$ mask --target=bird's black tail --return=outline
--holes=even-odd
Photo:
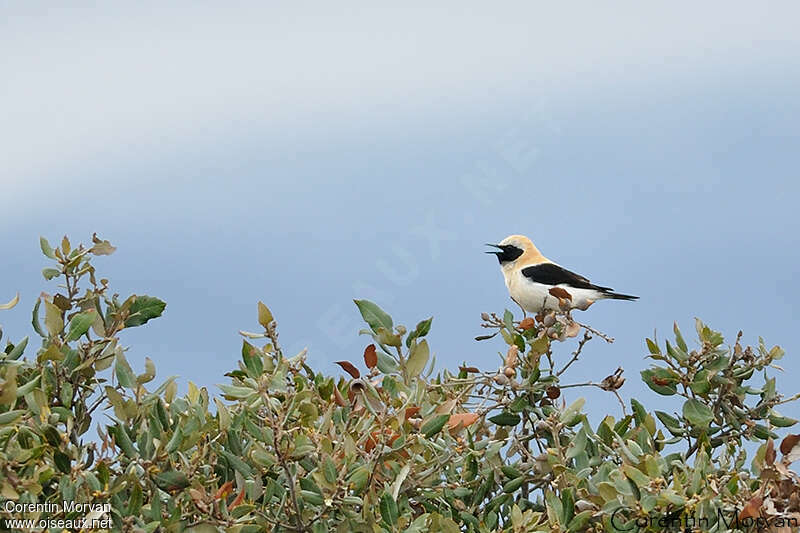
[[[634,301],[640,298],[637,296],[630,295],[611,292],[607,292],[609,293],[606,293],[609,298],[614,299],[630,301]]]

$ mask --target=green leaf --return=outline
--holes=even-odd
[[[519,489],[526,480],[526,476],[522,476],[511,480],[503,484],[503,491],[506,493],[512,493]]]
[[[396,347],[400,347],[402,343],[401,339],[401,335],[393,333],[389,330],[380,326],[377,333],[377,339],[380,344],[385,345]]]
[[[701,396],[705,396],[711,389],[711,384],[708,370],[702,369],[696,373],[692,381],[689,385],[690,389],[696,394]]]
[[[114,253],[117,249],[107,240],[101,240],[94,234],[92,238],[93,244],[89,251],[95,255],[99,256],[102,255],[110,255]]]
[[[77,340],[89,330],[97,315],[95,309],[91,309],[76,315],[70,320],[68,333],[65,339],[68,342]]]
[[[323,461],[323,474],[326,481],[331,484],[335,484],[337,477],[337,471],[336,466],[332,459],[327,455]]]
[[[365,322],[369,325],[373,332],[378,333],[378,329],[382,327],[387,330],[391,331],[393,327],[393,322],[390,316],[375,304],[367,300],[354,300]]]
[[[773,413],[769,417],[771,424],[778,427],[789,427],[799,422],[795,419],[783,416],[780,415],[773,411]]]
[[[393,526],[397,523],[398,515],[398,509],[397,504],[389,493],[384,492],[380,499],[379,506],[382,519],[388,526]]]
[[[232,467],[241,474],[247,479],[252,478],[252,470],[250,466],[241,459],[235,455],[231,453],[224,450],[219,450],[222,454],[227,460],[231,467]]]
[[[448,414],[441,414],[439,415],[435,415],[424,424],[422,426],[420,430],[426,438],[430,438],[440,432],[449,419],[450,415]]]
[[[135,327],[143,325],[150,320],[161,316],[166,306],[165,302],[157,298],[145,295],[140,296],[135,296],[130,308],[128,317],[124,322],[125,327]]]
[[[32,379],[24,385],[17,387],[16,394],[17,398],[22,397],[27,394],[30,393],[40,380],[41,374],[39,374]]]
[[[650,339],[648,337],[646,340],[647,347],[651,355],[658,355],[660,354],[660,350],[656,343]]]
[[[6,405],[12,408],[16,402],[17,396],[17,366],[11,366],[6,370],[3,382],[0,385],[0,405]]]
[[[55,254],[53,249],[46,238],[40,235],[40,247],[43,254],[47,257],[56,261],[57,257]]]
[[[676,386],[679,381],[679,376],[674,372],[668,369],[660,367],[642,370],[641,375],[643,380],[651,389],[659,394],[667,396],[673,395],[677,393],[677,388]]]
[[[45,325],[50,336],[54,337],[62,332],[64,325],[61,310],[51,302],[44,300],[45,308]]]
[[[686,343],[682,336],[677,324],[677,322],[674,322],[673,330],[676,338],[676,342],[679,348],[682,352],[686,353],[688,352],[688,348]]]
[[[637,425],[641,425],[645,420],[647,415],[647,411],[643,405],[637,400],[632,398],[631,401],[631,405]]]
[[[682,363],[688,360],[688,354],[678,348],[672,346],[669,341],[666,341],[667,352],[669,355],[671,357],[677,361]]]
[[[19,359],[19,358],[23,353],[30,338],[26,337],[16,344],[10,352],[6,355],[6,359],[14,361]]]
[[[563,411],[560,417],[560,421],[563,423],[568,423],[572,421],[580,412],[585,402],[585,398],[579,398],[575,401]]]
[[[422,341],[412,347],[406,366],[406,370],[410,377],[417,377],[424,369],[430,356],[430,351],[426,340],[423,339]]]
[[[27,410],[14,410],[5,412],[0,414],[0,426],[9,425],[17,421],[21,416],[27,412]]]
[[[685,432],[685,430],[681,428],[681,422],[676,418],[664,412],[660,411],[655,411],[656,415],[662,423],[672,435],[677,436],[682,436]]]
[[[181,490],[189,486],[190,482],[186,474],[178,471],[166,471],[155,476],[155,482],[158,487],[165,491],[170,492]]]
[[[416,327],[415,330],[410,333],[406,339],[406,346],[410,348],[412,341],[416,338],[420,338],[426,336],[429,332],[431,328],[433,317],[427,319],[419,322]]]
[[[586,446],[587,442],[587,436],[585,431],[582,427],[581,429],[567,447],[566,454],[566,458],[569,459],[575,458],[583,452]]]
[[[181,427],[178,425],[170,439],[167,443],[164,450],[168,453],[172,453],[178,450],[183,440],[183,432]]]
[[[489,421],[499,426],[514,426],[518,424],[521,420],[520,415],[509,412],[502,412],[490,418],[489,417]]]
[[[225,395],[227,399],[245,399],[256,393],[256,390],[246,387],[237,386],[229,385],[218,385]]]
[[[115,374],[120,385],[123,387],[131,389],[135,388],[136,384],[136,380],[131,368],[122,352],[119,352],[116,357],[115,368]]]
[[[258,303],[258,320],[260,325],[266,329],[268,328],[271,322],[273,322],[274,318],[271,312],[267,306],[260,301]]]
[[[692,425],[699,428],[706,428],[713,420],[713,414],[710,408],[696,399],[693,398],[686,401],[683,406],[683,415],[689,422]]]
[[[115,438],[115,442],[125,455],[131,458],[135,458],[138,454],[128,434],[125,429],[121,424],[118,423],[114,426],[109,426],[108,430]]]
[[[384,374],[390,374],[395,372],[399,369],[397,362],[390,356],[386,354],[381,351],[376,352],[377,358],[377,368]]]
[[[263,373],[263,359],[258,349],[244,339],[241,352],[243,361],[250,377],[257,378]]]
[[[68,455],[64,453],[59,450],[56,450],[53,455],[54,462],[56,466],[61,472],[65,474],[70,473],[71,469],[70,459]]]
[[[503,318],[503,322],[506,328],[510,333],[515,331],[513,324],[513,313],[509,310],[505,308]]]
[[[46,337],[45,333],[41,326],[39,319],[39,309],[42,301],[41,298],[38,298],[32,312],[32,318],[31,323],[34,331],[42,337]]]
[[[43,277],[48,281],[53,279],[61,275],[61,271],[58,269],[48,267],[43,269],[42,272]]]
[[[59,346],[53,341],[46,349],[40,352],[37,357],[37,361],[40,363],[50,360],[55,361],[62,361],[65,357]]]
[[[156,374],[156,370],[155,366],[153,362],[149,357],[145,357],[145,372],[136,377],[137,383],[142,384],[147,383],[153,380]]]
[[[568,526],[568,533],[582,532],[586,530],[590,519],[594,512],[595,511],[589,510],[585,510],[575,515],[569,523]]]

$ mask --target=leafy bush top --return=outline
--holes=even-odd
[[[157,370],[148,358],[143,373],[135,373],[118,338],[124,329],[140,326],[161,315],[166,305],[157,298],[135,294],[123,300],[110,292],[108,280],[97,277],[91,258],[115,251],[109,242],[93,237],[91,246],[72,247],[66,236],[56,249],[42,238],[41,250],[53,263],[42,271],[45,278],[60,283],[52,295],[42,293],[33,310],[32,325],[42,344],[26,356],[28,338],[7,345],[0,358],[0,497],[21,502],[110,503],[114,528],[126,531],[406,531],[487,531],[665,531],[659,520],[705,519],[710,528],[745,530],[762,520],[775,531],[794,531],[800,516],[800,478],[788,468],[800,455],[800,434],[777,435],[797,422],[779,414],[777,406],[799,398],[780,395],[768,371],[784,353],[779,347],[741,346],[741,332],[729,347],[721,335],[697,320],[698,346],[690,349],[677,327],[663,348],[648,338],[651,365],[640,376],[656,394],[682,398],[681,412],[651,411],[635,399],[625,402],[619,392],[625,380],[621,368],[599,382],[568,383],[566,375],[592,337],[608,337],[559,313],[515,320],[508,310],[502,316],[483,314],[483,324],[503,345],[499,369],[482,370],[464,363],[456,372],[435,370],[435,359],[426,337],[432,326],[431,317],[407,329],[371,301],[354,301],[367,326],[361,333],[371,338],[360,361],[345,357],[339,364],[347,376],[327,376],[308,367],[306,353],[284,354],[278,341],[277,323],[265,304],[258,302],[259,333],[243,332],[241,360],[217,396],[189,382],[188,393],[180,397],[173,377],[152,388]],[[565,389],[599,387],[620,399],[622,417],[608,415],[593,427],[583,411],[584,400],[562,401]],[[583,332],[575,349],[560,366],[554,354]],[[29,516],[74,519],[79,513],[58,509]],[[743,445],[750,440],[761,444],[749,462]],[[86,436],[93,423],[97,423],[99,440]]]

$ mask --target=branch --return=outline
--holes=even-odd
[[[579,357],[584,345],[592,338],[591,332],[587,329],[582,340],[579,343],[577,349],[573,352],[572,357],[561,370],[557,371],[555,375],[558,376],[562,375]]]
[[[588,331],[596,335],[604,340],[609,343],[613,343],[615,339],[585,324],[575,321],[573,321],[577,324]]]

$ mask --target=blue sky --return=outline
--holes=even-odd
[[[593,340],[568,380],[601,379],[621,364],[629,377],[622,394],[662,408],[665,401],[642,386],[637,373],[646,366],[644,338],[657,330],[663,340],[676,320],[689,338],[697,315],[732,339],[740,328],[750,343],[760,336],[787,349],[779,384],[787,394],[798,392],[797,283],[797,204],[800,136],[800,37],[793,27],[800,10],[794,3],[708,3],[686,12],[671,5],[620,4],[618,10],[586,4],[571,10],[531,3],[411,5],[390,9],[355,3],[350,6],[242,4],[59,8],[35,3],[0,8],[0,67],[7,78],[0,86],[0,177],[1,301],[21,292],[22,304],[0,316],[5,333],[14,339],[30,334],[29,311],[39,291],[54,289],[42,279],[38,235],[89,239],[94,230],[120,247],[115,255],[96,261],[120,293],[154,294],[169,302],[164,318],[124,334],[134,366],[151,356],[162,378],[174,374],[212,388],[236,363],[240,347],[239,329],[256,329],[256,301],[264,300],[279,320],[282,341],[289,351],[309,347],[312,363],[333,373],[337,359],[359,360],[366,342],[352,298],[372,298],[406,326],[433,314],[432,347],[440,364],[452,368],[463,362],[494,369],[501,341],[476,343],[480,313],[511,307],[495,259],[482,246],[516,232],[529,235],[547,256],[601,284],[641,296],[640,302],[600,302],[580,318],[617,338],[612,346]],[[616,406],[604,392],[585,390],[593,418]],[[800,416],[800,407],[785,408],[785,414]]]

